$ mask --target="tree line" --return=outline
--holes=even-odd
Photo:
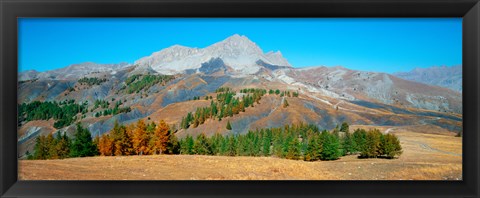
[[[281,97],[285,97],[283,96],[292,97],[298,97],[299,95],[298,91],[293,92],[287,91],[289,90],[285,91],[281,91],[278,89],[274,90],[270,89],[268,93],[271,94],[281,95],[279,96]]]
[[[78,80],[78,82],[79,84],[83,85],[85,84],[89,86],[98,85],[99,85],[107,81],[107,79],[101,79],[94,77],[90,78],[86,77],[84,77]]]
[[[162,83],[162,85],[164,85],[175,78],[173,75],[146,75],[136,74],[138,75],[133,75],[127,78],[125,82],[126,84],[126,92],[129,94],[134,93],[138,93],[142,90],[147,89],[154,85],[158,83]]]
[[[55,120],[54,127],[58,129],[71,124],[77,120],[77,114],[85,114],[88,112],[87,105],[88,107],[88,102],[79,103],[77,104],[74,99],[66,101],[59,102],[53,101],[46,101],[44,102],[36,101],[29,103],[23,103],[18,105],[18,125],[21,125],[22,122],[26,122],[34,120],[48,120],[53,118]]]
[[[402,151],[398,138],[392,134],[383,134],[376,129],[367,131],[362,129],[357,129],[353,133],[349,132],[349,127],[347,123],[343,123],[342,126],[337,127],[331,131],[324,130],[320,131],[315,125],[309,124],[287,125],[283,127],[276,128],[258,129],[253,131],[249,131],[243,135],[231,135],[223,136],[218,133],[208,138],[204,133],[194,137],[189,135],[185,138],[180,140],[180,154],[218,155],[227,156],[272,156],[289,159],[310,161],[323,160],[335,160],[342,156],[349,155],[359,155],[360,158],[374,158],[378,157],[393,158],[401,155]]]
[[[310,161],[325,160],[335,160],[342,156],[349,155],[357,155],[361,158],[374,158],[378,157],[393,158],[400,156],[403,152],[398,139],[394,134],[383,134],[377,129],[368,130],[356,129],[353,133],[349,132],[348,124],[344,123],[330,131],[324,130],[320,131],[317,126],[310,124],[299,124],[287,125],[283,127],[260,129],[249,131],[245,134],[225,136],[218,134],[208,137],[203,133],[195,137],[188,135],[182,139],[178,140],[173,129],[163,121],[147,123],[140,119],[137,123],[125,126],[115,122],[113,129],[108,133],[92,138],[90,132],[79,124],[72,140],[64,134],[57,133],[55,138],[51,135],[37,137],[33,154],[28,154],[28,159],[60,159],[70,157],[79,157],[99,155],[108,156],[170,154],[209,155],[236,156],[272,156],[289,159]]]
[[[91,134],[88,129],[84,128],[78,123],[77,123],[75,132],[72,140],[64,133],[57,132],[55,137],[51,134],[44,136],[38,136],[32,153],[26,152],[27,159],[62,159],[72,157],[82,157],[93,156],[98,155],[97,143],[92,140]]]
[[[88,101],[77,103],[72,99],[59,102],[55,101],[34,101],[30,103],[26,103],[18,104],[18,126],[21,126],[23,122],[27,122],[35,120],[45,120],[54,119],[55,121],[53,125],[55,129],[59,129],[72,124],[76,121],[82,118],[85,118],[88,111]],[[127,113],[131,111],[131,107],[119,107],[123,104],[121,101],[117,101],[113,107],[114,108],[109,108],[110,102],[103,100],[95,100],[93,108],[89,111],[92,112],[99,108],[104,108],[92,115],[96,117],[111,115],[116,115],[122,113]]]
[[[71,157],[104,156],[142,155],[161,154],[179,154],[179,144],[177,139],[168,125],[164,121],[160,121],[157,125],[154,121],[147,125],[143,120],[139,120],[137,123],[125,126],[115,122],[114,126],[111,131],[100,136],[92,137],[89,130],[82,127],[80,123],[77,123],[75,132],[72,140],[64,133],[57,132],[55,137],[51,134],[44,136],[38,136],[32,153],[26,152],[27,159],[62,159]]]
[[[103,156],[109,156],[114,155],[118,156],[125,155],[140,155],[163,154],[179,154],[179,144],[177,138],[174,133],[170,128],[163,120],[158,123],[153,122],[146,124],[143,120],[139,120],[136,124],[126,125],[128,126],[120,125],[116,122],[115,122],[113,129],[109,132],[97,138],[99,154]]]
[[[99,107],[104,108],[104,110],[97,111],[94,115],[96,117],[111,115],[116,115],[122,113],[127,113],[131,111],[131,109],[129,106],[125,107],[120,107],[123,103],[119,100],[116,102],[113,108],[109,108],[110,103],[108,101],[100,100],[96,100],[95,103],[94,107],[90,110],[92,112],[98,108]],[[112,100],[114,100],[113,97]]]

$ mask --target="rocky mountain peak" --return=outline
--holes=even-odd
[[[235,34],[223,40],[210,46],[205,49],[207,51],[218,52],[227,53],[231,53],[231,55],[250,54],[263,54],[263,51],[252,41],[245,36],[241,36],[237,34]]]
[[[280,51],[272,52],[274,51],[270,51],[265,54],[265,55],[269,61],[276,65],[283,66],[291,66],[289,62],[285,59]]]
[[[149,57],[159,59],[157,58],[166,59],[179,58],[197,53],[198,53],[199,50],[196,48],[192,48],[180,45],[173,45],[173,46],[163,49],[157,52],[155,52]]]
[[[282,55],[281,51],[275,51],[277,52],[271,51],[268,52],[264,55],[271,56],[282,56]]]
[[[252,45],[256,45],[256,44],[245,36],[243,35],[235,34],[227,38],[220,42],[218,43],[223,43],[232,45],[234,46],[243,44]]]
[[[213,44],[205,48],[191,48],[179,45],[175,45],[152,54],[152,55],[142,58],[135,62],[135,64],[141,67],[149,66],[150,67],[159,73],[168,74],[181,73],[190,70],[194,70],[200,68],[203,63],[207,62],[213,58],[219,58],[228,66],[238,73],[245,74],[253,74],[260,70],[260,66],[255,63],[260,60],[268,64],[282,66],[291,66],[279,51],[266,54],[265,55],[258,45],[245,36],[237,34],[235,34],[219,42]]]

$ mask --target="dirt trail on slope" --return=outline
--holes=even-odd
[[[450,155],[459,156],[460,156],[461,158],[462,154],[460,154],[452,152],[445,151],[438,149],[434,148],[423,142],[417,141],[406,140],[413,143],[414,143],[418,145],[423,149],[434,152],[438,152]]]
[[[405,138],[400,138],[400,140],[406,142],[410,142],[418,145],[423,149],[434,152],[438,152],[450,155],[459,156],[461,157],[463,155],[458,153],[446,151],[431,147],[431,146],[424,142],[412,140],[405,140]],[[384,131],[384,134],[393,133],[397,129],[394,127],[390,128],[389,128]]]

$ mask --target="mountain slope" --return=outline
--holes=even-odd
[[[29,103],[36,101],[53,101],[58,104],[67,100],[86,105],[87,112],[78,112],[71,124],[54,129],[55,119],[26,121],[19,118],[19,137],[20,153],[32,149],[35,137],[59,131],[71,134],[75,128],[73,123],[80,122],[91,131],[94,136],[109,132],[115,121],[125,124],[133,123],[139,119],[143,119],[148,122],[163,120],[176,128],[178,137],[203,133],[212,134],[244,133],[257,128],[278,127],[288,124],[304,122],[317,125],[320,129],[330,129],[345,121],[353,124],[395,126],[411,125],[416,126],[430,125],[457,132],[462,130],[462,100],[461,93],[440,87],[404,80],[388,74],[350,70],[343,67],[325,67],[293,68],[279,51],[265,53],[253,42],[244,36],[234,35],[222,41],[205,48],[190,48],[177,45],[154,53],[150,56],[139,59],[134,65],[124,64],[100,64],[90,63],[76,64],[60,69],[44,72],[27,71],[19,74],[20,79],[26,79],[18,84],[18,104]],[[264,89],[267,93],[252,107],[245,108],[245,112],[226,117],[221,120],[209,119],[197,127],[182,129],[179,126],[183,117],[199,108],[210,106],[212,102],[217,102],[216,90],[221,87],[230,87],[235,93],[234,97],[242,99],[245,94],[239,91],[246,88]],[[108,112],[115,108],[130,109],[116,113]],[[227,122],[231,123],[233,129],[230,131],[225,128]],[[286,108],[283,104],[286,100],[290,104]],[[206,95],[213,99],[205,100]],[[278,94],[269,92],[278,90]],[[298,92],[298,97],[291,96]]]
[[[456,66],[449,67],[445,66],[437,66],[426,68],[416,68],[411,71],[407,72],[399,72],[392,74],[395,76],[407,80],[414,81],[430,85],[433,85],[448,88],[455,91],[462,92],[462,68],[461,64]]]
[[[462,113],[462,97],[460,93],[444,88],[422,84],[401,79],[391,75],[383,73],[356,71],[347,69],[342,67],[313,67],[311,68],[282,70],[277,72],[280,79],[289,84],[296,85],[301,85],[313,92],[318,92],[333,97],[348,100],[372,101],[385,104],[411,108],[417,108],[445,112]]]
[[[93,73],[106,72],[110,72],[124,68],[129,66],[129,63],[112,64],[100,64],[89,62],[84,62],[86,63],[75,64],[62,68],[48,71],[44,72],[38,72],[34,70],[30,70],[19,73],[19,80],[23,81],[27,80],[38,79],[51,79],[58,80],[77,79],[85,75]]]

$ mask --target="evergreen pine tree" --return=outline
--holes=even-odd
[[[315,161],[320,159],[320,154],[322,150],[321,145],[318,139],[319,139],[318,135],[314,134],[312,134],[306,138],[308,138],[308,140],[307,147],[304,159],[306,161]]]
[[[263,136],[262,137],[262,155],[265,156],[270,156],[270,151],[271,153],[270,149],[272,140],[271,133],[265,132]],[[269,129],[266,130],[270,131]]]
[[[383,155],[387,157],[388,158],[393,158],[396,156],[397,156],[401,155],[402,151],[399,140],[398,139],[395,135],[391,134],[385,134],[387,135],[383,135],[383,136],[380,148],[381,148],[381,155]]]
[[[194,141],[191,135],[188,134],[182,141],[181,139],[180,146],[180,152],[181,154],[185,154],[189,155],[190,154],[194,154],[193,151]]]
[[[343,122],[340,128],[340,131],[343,132],[349,132],[349,126],[347,122]]]
[[[290,141],[287,152],[286,157],[288,159],[292,159],[296,160],[300,159],[301,155],[301,146],[299,140],[298,142],[298,138],[294,137],[292,141]]]
[[[226,129],[228,130],[232,130],[232,127],[229,121],[227,121]]]
[[[365,149],[366,141],[366,131],[363,129],[356,129],[353,134],[353,139],[355,147],[354,150],[357,151],[361,151]]]
[[[176,136],[173,130],[170,130],[169,133],[168,138],[167,149],[167,153],[170,154],[179,154],[180,150],[180,144],[177,137]]]
[[[93,143],[90,131],[87,129],[82,127],[80,123],[77,123],[73,141],[71,145],[70,151],[70,156],[73,157],[80,157],[93,156],[97,154],[98,152],[97,146]]]
[[[339,150],[339,143],[338,139],[335,135],[331,134],[327,131],[323,131],[320,135],[320,140],[322,149],[320,155],[320,159],[325,160],[336,160],[341,154]]]
[[[355,143],[354,138],[350,132],[346,132],[343,141],[343,145],[344,153],[345,155],[355,153],[357,151],[356,148],[356,141]]]
[[[228,141],[227,154],[229,156],[237,156],[238,139],[237,136],[233,135],[231,135],[228,137]]]
[[[195,140],[193,149],[195,154],[203,155],[207,155],[211,154],[210,146],[207,139],[206,135],[203,133],[199,135],[198,135]]]
[[[365,158],[371,158],[376,157],[381,154],[380,146],[381,142],[381,136],[382,134],[377,130],[371,130],[366,133],[365,142],[365,143],[360,151],[360,157]]]

